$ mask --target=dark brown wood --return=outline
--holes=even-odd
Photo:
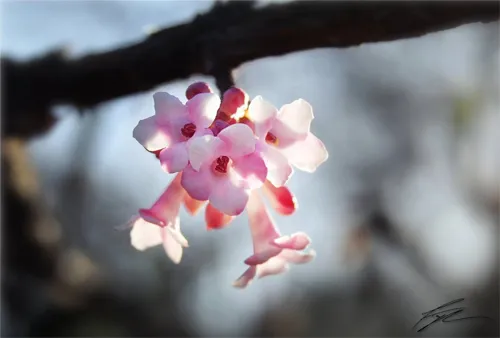
[[[387,41],[414,37],[475,22],[487,22],[499,20],[499,3],[495,1],[452,2],[448,1],[411,2],[397,1],[386,2],[300,1],[256,7],[252,2],[232,1],[224,4],[217,3],[209,12],[197,16],[191,22],[167,28],[149,36],[144,40],[132,45],[75,59],[68,58],[63,53],[55,52],[36,60],[24,63],[19,63],[6,59],[2,60],[4,80],[3,93],[4,131],[10,134],[31,135],[37,131],[43,131],[43,126],[50,124],[49,111],[54,104],[71,104],[84,109],[108,100],[148,90],[160,84],[188,77],[194,74],[215,75],[218,85],[225,88],[231,84],[230,71],[241,64],[256,59],[316,48],[356,46],[365,43]]]

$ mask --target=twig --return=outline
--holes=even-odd
[[[3,100],[4,134],[29,136],[40,130],[53,104],[70,104],[80,107],[90,107],[108,100],[131,94],[149,90],[163,83],[188,77],[194,74],[219,75],[217,81],[218,86],[225,87],[231,84],[231,70],[248,61],[303,50],[328,47],[347,47],[368,43],[415,37],[473,22],[489,22],[499,19],[499,3],[494,1],[451,2],[447,1],[409,2],[302,1],[256,7],[252,2],[233,1],[218,4],[205,14],[199,15],[191,22],[164,29],[133,45],[76,59],[70,59],[57,52],[37,60],[21,63],[3,59],[2,65],[4,77]],[[207,54],[217,59],[207,60]]]

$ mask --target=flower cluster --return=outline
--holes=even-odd
[[[295,197],[285,185],[293,173],[293,167],[311,173],[328,158],[328,154],[322,142],[310,132],[310,125],[314,117],[311,105],[301,99],[285,105],[279,110],[259,96],[250,101],[247,94],[234,86],[225,92],[221,100],[206,83],[198,82],[188,87],[186,94],[187,101],[184,105],[179,99],[165,92],[157,92],[153,95],[155,114],[139,122],[132,135],[146,150],[155,154],[165,172],[175,174],[175,178],[150,209],[143,209],[130,221],[132,245],[139,250],[162,244],[167,254],[174,263],[179,263],[188,242],[180,230],[179,211],[182,203],[190,214],[194,215],[204,207],[207,229],[221,229],[246,209],[248,214],[255,253],[244,261],[250,267],[233,284],[237,287],[246,287],[254,278],[281,273],[287,270],[290,263],[306,263],[314,257],[314,251],[303,251],[310,245],[310,239],[305,233],[296,233],[289,236],[282,236],[276,227],[259,194],[260,189],[269,200],[271,205],[281,215],[291,215],[297,207]]]

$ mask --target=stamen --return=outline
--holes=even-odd
[[[265,138],[265,139],[268,144],[277,145],[278,143],[278,138],[273,134],[269,132],[268,132]]]
[[[195,125],[192,123],[186,123],[181,129],[181,131],[182,135],[188,138],[191,138],[194,134],[196,131],[196,125]]]
[[[220,173],[227,173],[227,167],[229,163],[230,160],[229,157],[225,156],[219,156],[214,163],[215,165],[214,170]]]

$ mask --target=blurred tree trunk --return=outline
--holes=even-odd
[[[24,321],[28,321],[45,310],[50,302],[48,295],[46,281],[52,280],[56,273],[55,258],[59,249],[60,228],[44,206],[40,194],[35,171],[27,155],[24,141],[13,139],[4,139],[2,143],[2,187],[3,191],[2,248],[3,259],[2,292],[4,307],[10,318],[7,324],[2,326],[2,335],[12,333],[3,331],[16,331],[22,334],[27,333],[28,325]]]

